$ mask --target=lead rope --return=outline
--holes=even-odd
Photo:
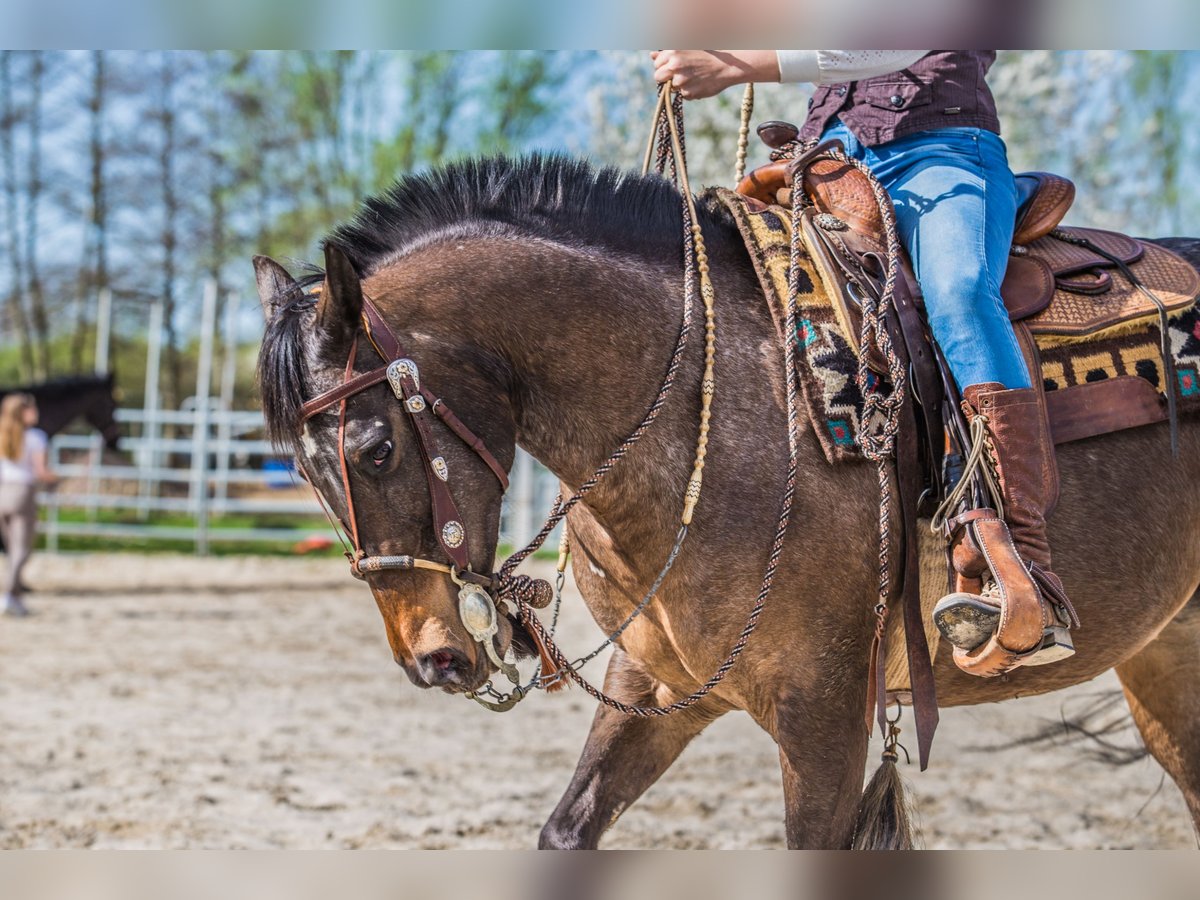
[[[745,175],[749,136],[754,104],[754,89],[753,82],[747,82],[745,88],[741,105],[739,132],[735,164],[734,185],[740,184]]]
[[[756,627],[772,586],[790,519],[794,498],[797,467],[798,379],[794,358],[794,341],[784,340],[789,456],[781,512],[762,584],[748,620],[726,659],[702,686],[686,697],[665,706],[640,706],[627,704],[604,693],[584,679],[555,644],[543,625],[525,604],[518,603],[522,621],[537,636],[558,668],[551,679],[569,678],[597,700],[626,714],[641,717],[665,716],[694,705],[724,680],[734,665]],[[665,86],[660,92],[655,124],[645,161],[648,168],[656,136],[659,141],[658,163],[661,171],[669,164],[680,181],[685,199],[685,248],[689,231],[694,243],[702,294],[706,303],[706,364],[702,387],[702,415],[694,470],[687,489],[681,527],[666,565],[642,602],[602,647],[614,641],[655,594],[679,550],[699,498],[708,434],[709,406],[713,392],[712,370],[715,347],[715,330],[712,307],[713,294],[701,232],[687,180],[682,133],[682,100],[676,93],[669,105],[665,99],[671,88]],[[791,249],[792,262],[785,322],[787,336],[795,332],[795,314],[798,286],[799,230],[794,228]],[[670,159],[662,146],[664,131],[670,138]],[[565,554],[559,564],[565,568]]]

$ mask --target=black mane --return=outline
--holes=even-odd
[[[433,241],[514,233],[577,246],[600,246],[611,250],[682,265],[682,197],[673,184],[658,175],[642,176],[610,167],[594,168],[585,161],[556,155],[533,155],[519,159],[500,157],[459,161],[426,173],[404,176],[385,192],[365,201],[353,219],[332,231],[324,240],[345,252],[363,279],[407,253]],[[269,436],[275,444],[295,450],[300,407],[308,396],[308,377],[304,348],[304,324],[315,303],[310,296],[284,302],[266,328],[259,360],[259,385]],[[703,199],[697,206],[702,226],[732,228],[732,221],[720,206]],[[301,281],[302,288],[320,280],[319,271]]]
[[[519,159],[503,157],[463,160],[426,173],[405,176],[380,195],[367,199],[353,219],[335,229],[326,239],[347,253],[362,278],[409,250],[440,236],[471,237],[514,231],[557,242],[603,246],[613,250],[643,254],[669,250],[682,251],[681,195],[670,182],[656,175],[642,176],[612,167],[594,168],[585,161],[564,156],[536,154]],[[706,207],[699,213],[704,221],[718,214]]]

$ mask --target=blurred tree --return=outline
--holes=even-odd
[[[85,99],[88,116],[88,198],[82,260],[79,269],[79,279],[74,328],[71,343],[71,358],[76,361],[83,361],[88,333],[89,310],[94,308],[99,291],[109,289],[109,233],[106,167],[108,160],[108,149],[105,136],[107,102],[110,89],[105,50],[91,51],[89,87]]]
[[[21,119],[14,96],[13,74],[15,51],[3,49],[0,53],[0,160],[3,170],[5,205],[6,245],[10,275],[8,291],[8,314],[10,326],[16,328],[20,349],[20,381],[30,381],[34,378],[35,364],[33,340],[26,308],[24,260],[20,240],[20,187],[17,176],[17,156],[14,137]]]
[[[1183,162],[1185,147],[1185,127],[1191,119],[1192,108],[1189,102],[1188,82],[1193,74],[1193,63],[1200,54],[1194,52],[1134,51],[1131,84],[1136,106],[1143,112],[1139,136],[1146,151],[1147,167],[1142,176],[1155,181],[1156,200],[1161,206],[1160,219],[1164,228],[1177,235],[1184,231]]]
[[[49,320],[45,306],[45,295],[39,264],[39,217],[44,185],[42,178],[42,122],[45,69],[45,56],[43,51],[32,51],[30,55],[29,84],[27,178],[25,190],[24,255],[24,267],[27,278],[27,300],[33,339],[33,377],[41,381],[49,377],[51,366],[49,355]]]

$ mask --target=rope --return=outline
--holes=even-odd
[[[741,105],[739,133],[735,165],[734,185],[740,184],[745,175],[749,136],[754,104],[754,89],[753,82],[747,82],[745,88]]]
[[[978,414],[971,421],[971,447],[961,475],[953,490],[938,507],[931,520],[931,532],[938,535],[942,534],[950,517],[957,508],[976,477],[981,480],[992,499],[998,518],[1004,517],[1002,496],[995,472],[985,453],[988,443],[987,429],[988,419],[986,415]]]

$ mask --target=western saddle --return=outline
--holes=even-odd
[[[1192,306],[1200,289],[1200,276],[1190,264],[1163,248],[1106,230],[1060,226],[1076,195],[1072,181],[1043,171],[1017,174],[1018,203],[1011,256],[1000,292],[1033,372],[1039,372],[1039,345],[1088,339],[1157,323],[1164,337],[1161,363],[1165,384],[1127,375],[1045,392],[1045,406],[1056,444],[1174,418],[1173,366],[1165,338],[1167,316]],[[842,148],[837,141],[815,147],[793,158],[779,158],[745,175],[735,191],[767,205],[792,206],[792,171],[802,171],[803,236],[836,310],[846,341],[859,354],[859,308],[855,291],[881,289],[885,249],[883,219],[866,175],[826,152]],[[954,384],[938,370],[938,357],[923,323],[921,290],[906,254],[902,254],[903,289],[896,300],[897,314],[910,352],[918,396],[928,400]],[[773,121],[758,126],[759,137],[777,152],[794,144],[798,130],[790,123]],[[926,435],[939,459],[941,422],[930,421]],[[884,362],[868,348],[868,359],[873,371],[886,375]]]

